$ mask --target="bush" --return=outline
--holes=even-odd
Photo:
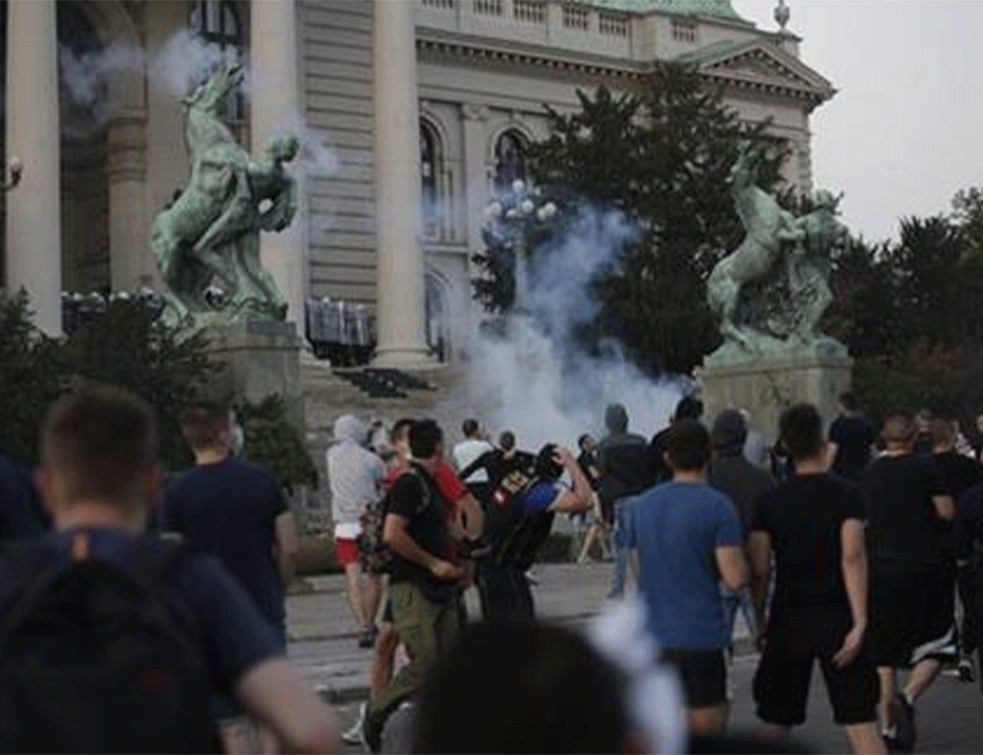
[[[104,312],[81,323],[70,335],[59,339],[47,338],[33,326],[27,296],[22,292],[14,296],[0,296],[0,382],[5,389],[0,399],[0,430],[5,448],[16,460],[29,465],[37,461],[39,426],[50,403],[71,386],[90,381],[120,386],[140,396],[156,409],[162,462],[171,472],[188,467],[194,459],[180,431],[179,414],[187,403],[208,394],[207,388],[222,368],[208,356],[206,338],[201,334],[186,338],[158,320],[158,310],[143,299],[117,299],[109,302]],[[236,407],[246,435],[245,457],[267,466],[289,492],[297,485],[316,486],[317,473],[300,434],[289,424],[283,400],[273,395],[256,404],[241,401]]]

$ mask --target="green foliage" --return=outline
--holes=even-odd
[[[280,396],[272,395],[258,403],[240,402],[234,407],[244,431],[245,439],[244,457],[251,461],[263,465],[282,482],[288,494],[292,494],[295,486],[304,485],[315,488],[318,484],[318,474],[300,433],[288,422],[286,405]]]
[[[744,233],[730,195],[729,173],[741,145],[751,140],[764,146],[757,180],[766,190],[776,186],[787,149],[764,135],[767,124],[746,125],[723,104],[721,93],[709,87],[694,67],[674,62],[660,63],[640,94],[615,96],[602,86],[593,97],[579,91],[580,110],[568,116],[547,108],[550,137],[530,149],[529,164],[532,180],[563,208],[583,201],[600,210],[619,210],[640,227],[640,240],[622,248],[618,261],[594,281],[600,308],[595,326],[588,330],[597,341],[614,337],[644,370],[688,372],[717,344],[717,328],[705,302],[705,281],[716,262],[739,243]],[[477,259],[492,279],[501,274],[490,261],[496,259],[495,249]],[[487,296],[490,290],[476,287],[476,294],[489,308],[501,307],[502,300]]]
[[[193,458],[180,432],[179,419],[182,406],[205,395],[214,398],[208,387],[221,368],[208,357],[205,336],[181,337],[157,319],[155,311],[138,300],[113,300],[103,314],[83,324],[64,339],[48,339],[33,327],[27,297],[23,292],[13,297],[0,296],[0,383],[5,387],[0,399],[0,430],[5,448],[17,459],[28,464],[36,462],[39,426],[49,405],[65,390],[82,381],[106,383],[128,389],[146,400],[156,409],[163,464],[173,471],[189,466]],[[317,485],[317,474],[301,435],[288,423],[286,405],[277,395],[255,404],[243,402],[236,407],[246,434],[245,456],[268,467],[290,491],[297,485]]]
[[[901,222],[899,241],[875,246],[855,241],[848,252],[834,262],[832,283],[835,299],[825,322],[826,331],[843,341],[856,359],[854,387],[875,414],[899,408],[913,409],[922,406],[961,417],[975,416],[983,404],[983,324],[971,308],[983,295],[983,257],[973,252],[970,216],[937,217],[906,219]]]
[[[37,458],[39,428],[47,407],[61,393],[61,384],[57,343],[40,333],[32,324],[27,294],[23,291],[11,296],[0,294],[0,384],[3,388],[0,404],[0,441],[7,452],[21,463],[32,464]]]
[[[112,300],[103,315],[83,324],[68,336],[63,345],[64,371],[69,377],[121,386],[141,397],[156,409],[162,461],[171,470],[188,466],[192,458],[180,431],[179,418],[182,407],[199,397],[220,368],[208,358],[205,338],[199,335],[181,339],[175,330],[167,327],[158,320],[154,311],[138,300]]]

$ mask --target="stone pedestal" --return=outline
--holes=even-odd
[[[710,424],[718,412],[726,408],[744,409],[750,412],[752,428],[759,431],[772,443],[777,439],[779,416],[784,409],[796,403],[805,402],[816,405],[827,424],[835,417],[837,401],[841,393],[851,388],[852,361],[849,357],[825,355],[812,357],[804,356],[784,359],[770,358],[750,363],[736,364],[709,364],[697,372],[705,408],[706,421]]]
[[[279,394],[285,401],[291,423],[304,433],[304,419],[300,357],[302,345],[293,322],[257,321],[215,324],[210,327],[210,356],[226,367],[218,382],[218,390],[256,403],[272,394]]]

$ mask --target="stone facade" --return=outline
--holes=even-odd
[[[39,66],[83,26],[90,53],[123,48],[153,53],[190,25],[204,31],[223,54],[282,72],[275,83],[258,78],[246,98],[230,106],[230,121],[243,142],[256,147],[271,129],[306,127],[328,146],[337,160],[336,171],[313,171],[303,183],[307,224],[285,242],[264,242],[264,258],[295,308],[304,297],[332,297],[391,309],[389,338],[407,337],[394,320],[401,313],[428,319],[420,328],[431,347],[441,342],[450,358],[467,353],[467,335],[480,317],[470,298],[471,254],[480,249],[481,213],[499,183],[522,173],[522,145],[545,135],[544,103],[564,112],[577,107],[576,91],[606,84],[617,91],[633,90],[655,59],[688,59],[698,65],[709,82],[722,85],[727,103],[748,120],[772,119],[772,132],[793,147],[785,179],[802,191],[810,190],[809,114],[835,93],[829,82],[798,59],[798,39],[785,32],[762,31],[737,16],[726,0],[411,0],[416,61],[381,59],[392,71],[414,67],[419,115],[421,207],[403,207],[420,199],[388,200],[390,206],[376,206],[381,184],[392,178],[377,162],[377,101],[387,94],[373,37],[376,0],[263,0],[266,4],[294,3],[289,13],[256,14],[247,0],[94,0],[57,3],[57,24],[52,24],[54,0],[12,0],[6,4],[13,22],[38,25],[40,35],[7,43],[7,154],[25,158],[25,176],[62,200],[45,211],[61,221],[62,237],[47,241],[43,260],[23,240],[26,233],[18,197],[7,197],[6,285],[25,285],[45,303],[39,316],[49,330],[57,329],[57,287],[132,289],[157,280],[148,242],[149,222],[187,178],[179,101],[154,73],[141,65],[107,68],[102,115],[83,144],[66,143],[63,106],[61,175],[35,172],[37,158],[11,128],[32,130],[32,123],[50,123],[52,97],[13,101],[19,92],[37,92]],[[421,243],[380,250],[380,224],[403,222],[420,226]],[[380,264],[381,255],[416,255],[422,245],[423,265]],[[11,8],[47,6],[49,15],[20,19]],[[400,282],[398,271],[423,268],[425,284]],[[422,344],[379,344],[398,353],[415,353]],[[423,292],[426,302],[407,304]],[[294,28],[270,33],[286,22]]]

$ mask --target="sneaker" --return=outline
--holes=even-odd
[[[958,668],[958,677],[961,682],[974,682],[976,677],[975,669],[972,661],[968,658],[963,658],[959,661]]]
[[[342,735],[343,742],[349,745],[358,745],[362,743],[362,731],[367,707],[367,703],[362,703],[359,710],[359,715],[357,721],[346,731]]]
[[[372,648],[374,645],[376,637],[376,629],[374,626],[365,628],[359,635],[359,647],[363,649]]]
[[[531,570],[526,572],[525,576],[528,582],[533,585],[539,585],[539,579],[537,575]]]
[[[917,732],[915,724],[915,712],[913,707],[902,693],[897,693],[892,701],[894,710],[897,729],[896,739],[901,752],[909,753],[913,751],[917,738]]]

